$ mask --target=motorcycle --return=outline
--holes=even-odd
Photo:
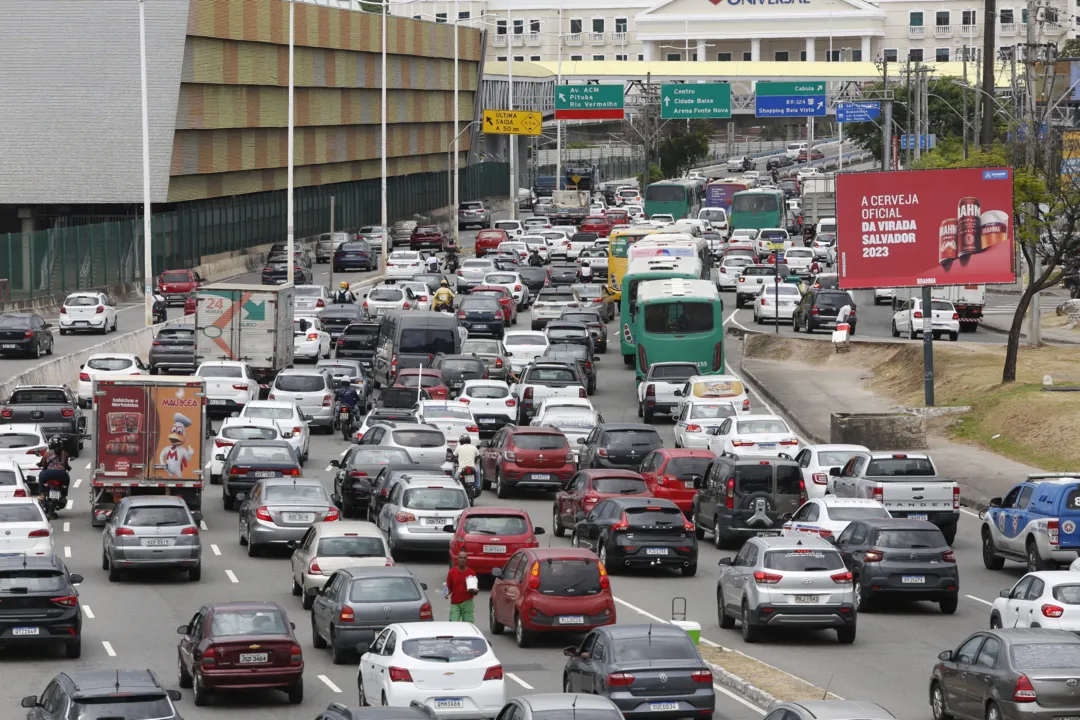
[[[452,302],[446,301],[448,302],[437,302],[433,308],[435,312],[443,312],[453,314],[453,307]]]
[[[475,469],[471,466],[464,466],[459,470],[458,475],[459,481],[463,486],[469,499],[473,500],[477,497],[479,493],[475,483],[476,479],[476,474]]]
[[[164,297],[155,294],[152,306],[152,315],[154,324],[166,322],[167,318],[167,309],[165,299]]]
[[[57,480],[51,480],[45,483],[43,493],[42,507],[46,515],[50,519],[56,517],[58,511],[66,507],[67,499],[64,495],[63,490],[63,483]]]
[[[342,405],[338,411],[338,424],[344,440],[349,441],[352,439],[353,429],[353,416],[350,408],[346,405]]]
[[[446,265],[446,271],[452,274],[456,273],[459,268],[458,254],[455,252],[449,252],[447,256]]]

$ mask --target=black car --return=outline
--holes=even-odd
[[[591,468],[614,468],[638,471],[644,458],[653,451],[664,445],[656,429],[649,425],[633,423],[604,423],[595,427],[583,442],[579,452],[578,466],[582,469]]]
[[[558,262],[560,263],[553,263],[550,267],[550,279],[552,285],[572,285],[578,282],[578,266],[574,263]]]
[[[367,322],[354,322],[346,326],[338,336],[335,357],[357,359],[368,365],[373,364],[379,330],[379,323]]]
[[[391,464],[384,467],[380,470],[374,481],[367,509],[367,519],[370,523],[375,521],[388,498],[390,488],[395,480],[399,478],[418,477],[445,477],[446,473],[441,466],[408,463],[410,464]]]
[[[474,355],[437,355],[432,365],[432,369],[441,371],[449,389],[452,397],[456,397],[461,391],[466,381],[471,380],[488,379],[489,375],[484,361]]]
[[[549,360],[576,363],[579,369],[579,373],[586,379],[586,390],[588,394],[593,394],[596,389],[597,378],[596,359],[587,347],[579,344],[558,343],[549,345],[545,350],[541,357]]]
[[[378,268],[378,260],[370,244],[365,241],[344,242],[334,251],[333,262],[333,272],[343,272],[351,270],[359,270],[370,271]]]
[[[593,549],[610,574],[627,567],[655,567],[678,568],[685,576],[694,576],[697,570],[698,546],[694,533],[694,527],[683,515],[681,510],[670,500],[637,496],[605,499],[593,507],[584,519],[576,523],[571,540],[573,546]]]
[[[845,306],[850,306],[850,312],[847,319],[850,335],[854,336],[856,332],[856,305],[850,294],[846,291],[821,288],[811,288],[804,294],[794,310],[792,324],[793,332],[804,330],[809,333],[819,330],[832,330],[836,328],[839,312]]]
[[[596,352],[605,353],[607,349],[607,335],[605,322],[599,310],[568,309],[563,311],[557,323],[549,323],[548,328],[549,332],[554,324],[557,328],[559,323],[564,322],[585,325],[591,335],[593,346]]]
[[[10,313],[0,313],[0,356],[21,355],[29,357],[39,357],[43,355],[52,355],[54,342],[50,329],[52,325],[46,322],[37,313]]]
[[[518,267],[517,271],[528,288],[531,297],[535,297],[543,288],[549,286],[550,282],[547,267],[526,266]]]
[[[766,170],[770,171],[774,169],[778,169],[791,166],[794,164],[794,159],[789,157],[786,153],[781,153],[778,155],[770,156],[766,162]]]
[[[776,186],[783,191],[786,199],[796,198],[799,194],[799,185],[798,180],[791,178],[793,179],[781,179]]]
[[[411,410],[419,400],[428,400],[432,398],[427,390],[423,389],[418,392],[416,388],[390,386],[383,389],[377,402],[377,410],[388,409]]]
[[[30,423],[39,425],[47,437],[62,437],[66,451],[73,457],[77,457],[82,449],[87,420],[78,401],[66,385],[31,385],[17,387],[0,407],[0,423]]]
[[[332,303],[325,308],[319,317],[325,329],[335,341],[340,338],[345,328],[351,324],[363,322],[365,316],[361,304]]]
[[[168,325],[159,331],[152,342],[149,354],[150,374],[155,375],[161,372],[183,372],[193,375],[196,369],[195,348],[195,331],[192,325]]]
[[[505,333],[504,315],[502,307],[495,297],[484,295],[470,295],[460,299],[457,308],[457,317],[459,326],[465,328],[470,335],[480,335],[497,337],[501,339]]]
[[[411,463],[411,456],[403,448],[353,445],[346,452],[344,458],[331,460],[328,466],[336,468],[332,499],[346,519],[365,512],[370,500],[376,477],[384,467]]]
[[[82,576],[76,573],[70,573],[64,563],[55,555],[41,556],[27,555],[23,556],[0,556],[0,644],[9,648],[21,646],[64,645],[65,657],[73,659],[81,657],[81,631],[82,611],[74,585],[84,582]],[[40,519],[42,515],[35,511],[33,518],[13,515],[1,518],[6,523]],[[25,505],[7,505],[7,510],[34,509]]]
[[[241,440],[233,445],[227,455],[222,452],[217,458],[224,461],[222,468],[223,502],[224,510],[233,510],[239,494],[248,494],[259,479],[286,476],[301,477],[301,464],[292,447],[286,440]]]
[[[836,540],[836,544],[853,577],[856,604],[859,612],[867,611],[876,599],[889,599],[937,602],[943,614],[953,614],[958,607],[959,575],[954,554],[939,527],[927,521],[904,518],[869,518],[851,522]]]
[[[270,258],[262,271],[262,285],[278,285],[288,283],[288,266],[285,259],[275,260]],[[294,285],[308,285],[313,284],[313,275],[310,266],[305,265],[298,257],[294,265]]]
[[[114,718],[119,719],[152,718],[156,720],[180,720],[181,716],[172,703],[182,699],[179,691],[165,689],[154,672],[149,670],[85,669],[59,673],[45,688],[40,696],[33,695],[22,698],[21,706],[30,710],[27,716],[28,720],[70,720],[74,718]]]

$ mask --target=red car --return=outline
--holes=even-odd
[[[491,591],[489,603],[489,627],[492,634],[501,634],[505,627],[513,627],[518,647],[528,647],[534,633],[551,632],[586,632],[596,627],[616,624],[616,610],[607,572],[593,551],[577,548],[531,548],[518,551],[502,568],[495,568],[491,573],[496,579]]]
[[[715,454],[707,449],[664,448],[651,452],[644,460],[641,471],[650,492],[654,497],[667,499],[673,502],[689,517],[694,497],[697,491],[695,487],[705,476],[709,465],[715,458]]]
[[[476,237],[475,246],[475,256],[479,258],[485,255],[496,251],[501,243],[510,240],[506,231],[498,229],[479,230]]]
[[[184,315],[194,315],[197,311],[197,292],[190,292],[185,299],[184,308]]]
[[[410,237],[410,249],[416,251],[426,248],[434,248],[439,251],[445,250],[445,240],[442,231],[439,226],[433,225],[418,225],[413,231]]]
[[[171,270],[163,273],[158,280],[158,293],[165,298],[166,306],[184,303],[189,293],[197,289],[203,281],[199,274],[192,270]]]
[[[797,160],[800,162],[804,162],[808,160],[815,160],[824,159],[824,153],[820,150],[816,148],[812,148],[809,152],[806,150],[800,150]]]
[[[619,225],[629,225],[630,223],[629,212],[621,208],[607,209],[604,214],[604,215],[612,227]]]
[[[461,514],[449,550],[449,558],[453,563],[462,549],[468,554],[467,566],[479,574],[490,575],[494,568],[502,568],[510,556],[521,549],[539,547],[537,536],[545,533],[544,527],[533,527],[527,511],[503,507],[470,507]]]
[[[212,691],[225,690],[280,689],[287,693],[291,703],[298,704],[304,700],[303,676],[304,664],[302,650],[285,611],[274,602],[233,602],[205,605],[194,615],[189,624],[180,626],[177,631],[181,636],[178,647],[179,684],[181,688],[194,688],[194,705],[207,705]]]
[[[557,492],[553,507],[553,533],[558,537],[563,537],[567,529],[572,529],[576,522],[589,513],[600,501],[612,497],[650,496],[649,488],[641,474],[626,470],[598,469],[586,469],[578,472],[564,490]]]
[[[498,498],[507,498],[513,490],[524,489],[556,491],[564,487],[576,470],[572,451],[564,434],[552,428],[507,426],[498,431],[490,441],[483,441],[480,445],[480,465],[479,470],[485,490],[494,484]]]
[[[421,368],[408,368],[399,371],[394,381],[394,386],[416,389],[419,383],[430,395],[430,399],[437,400],[450,400],[448,384],[440,371],[424,368],[421,376]]]
[[[611,231],[612,223],[610,219],[603,215],[597,216],[589,216],[584,219],[580,226],[580,232],[595,232],[601,238],[607,237]]]
[[[504,320],[507,325],[517,324],[517,306],[515,301],[508,288],[501,286],[489,286],[481,285],[470,288],[470,295],[492,295],[497,299],[504,312]]]

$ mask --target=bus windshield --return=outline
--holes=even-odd
[[[674,302],[656,302],[646,305],[644,309],[644,331],[650,334],[675,334],[679,335],[711,332],[714,328],[714,304],[703,301],[678,301]]]
[[[681,202],[686,200],[686,188],[682,186],[654,184],[649,186],[646,191],[646,200],[662,202]]]
[[[761,193],[755,193],[751,194],[742,194],[735,196],[732,205],[732,213],[749,212],[774,212],[778,210],[778,199],[776,195]]]

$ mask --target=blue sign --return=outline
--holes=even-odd
[[[936,147],[936,134],[920,134],[918,137],[918,146],[920,150],[924,150],[931,149]],[[909,148],[915,149],[915,135],[902,135],[900,138],[900,149],[905,150]]]
[[[984,170],[982,177],[983,180],[1007,180],[1009,176],[1008,170]]]
[[[755,117],[822,117],[826,115],[826,95],[764,96],[758,94],[756,98]]]
[[[875,120],[880,117],[880,102],[852,102],[838,103],[836,106],[836,121],[839,123],[854,122],[867,122]]]

